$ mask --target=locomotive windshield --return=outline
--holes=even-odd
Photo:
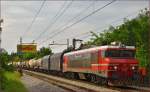
[[[134,58],[135,56],[135,51],[133,50],[108,50],[106,51],[105,52],[105,57],[109,57],[120,58]]]

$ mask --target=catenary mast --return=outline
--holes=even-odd
[[[3,19],[0,19],[0,49],[1,47],[1,37],[2,29],[1,24],[3,21]]]

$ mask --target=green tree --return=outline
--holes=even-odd
[[[41,49],[37,52],[37,56],[35,57],[40,58],[44,56],[52,54],[52,50],[49,48],[41,47],[43,48],[39,48]]]
[[[9,57],[8,53],[0,53],[0,63],[2,68],[4,68],[6,66],[10,59],[10,55]]]

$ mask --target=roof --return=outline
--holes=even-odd
[[[122,48],[120,47],[122,46],[112,46],[108,45],[106,46],[101,46],[99,47],[103,49],[112,48]],[[124,46],[126,47],[122,47],[123,48],[131,49],[135,49],[135,47],[133,46]]]
[[[122,48],[119,46],[113,46],[107,45],[105,46],[99,46],[91,48],[80,50],[67,53],[64,55],[67,55],[79,53],[85,52],[94,51],[102,49],[115,48]],[[133,46],[125,46],[126,49],[135,49],[135,47]]]

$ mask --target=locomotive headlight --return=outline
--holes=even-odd
[[[117,70],[119,68],[116,66],[109,66],[108,69],[111,70]]]
[[[114,68],[116,71],[118,67],[116,66],[114,66]]]
[[[132,70],[135,70],[135,66],[132,66]]]

